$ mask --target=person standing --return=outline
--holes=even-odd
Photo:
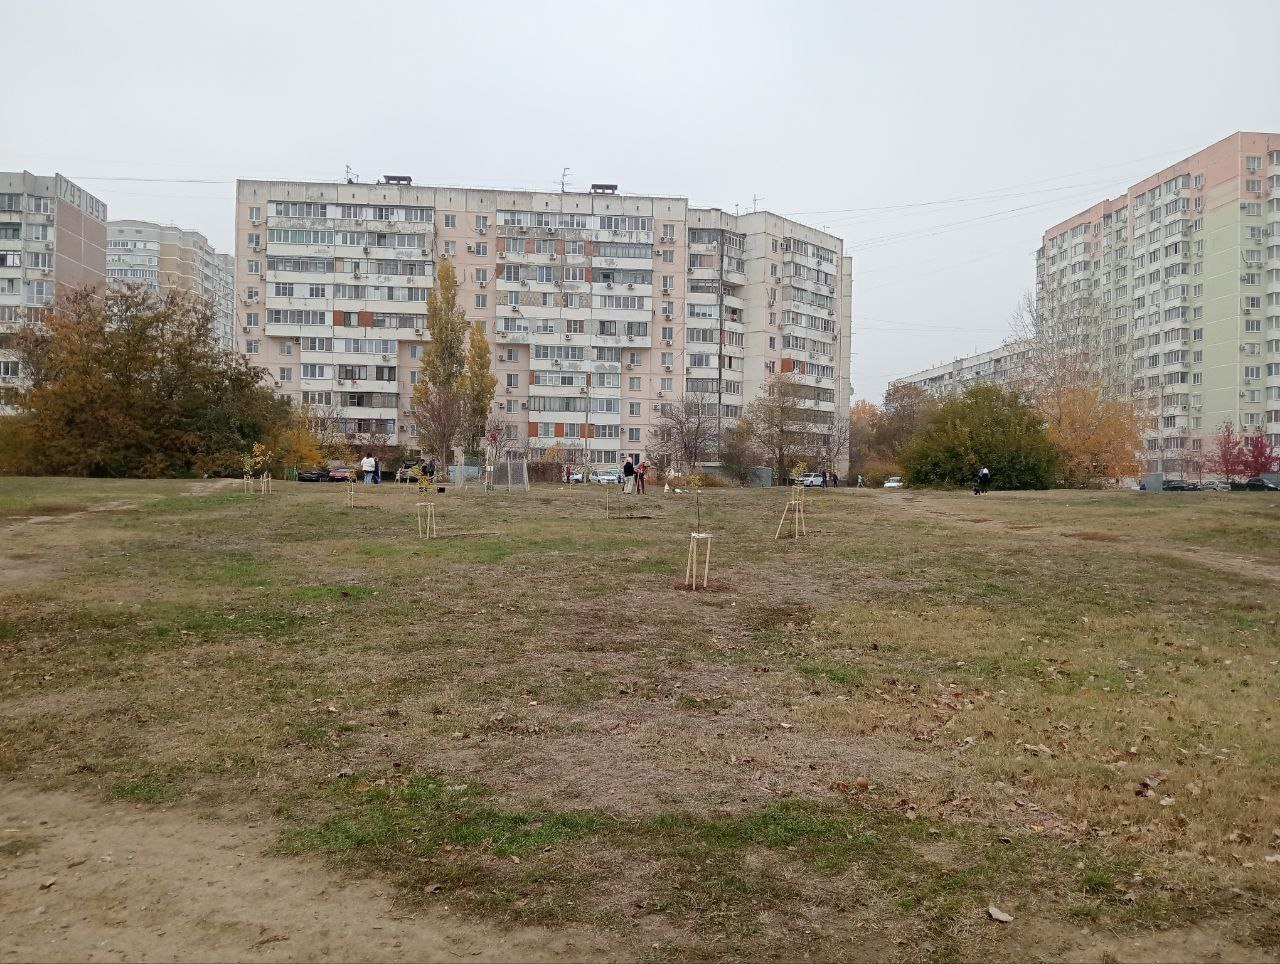
[[[637,468],[636,475],[637,490],[639,494],[645,494],[645,483],[648,466],[647,462],[642,461]]]
[[[360,468],[363,475],[363,484],[370,485],[373,481],[373,477],[376,465],[376,461],[373,457],[371,453],[366,453],[360,464]]]
[[[975,489],[975,494],[986,494],[989,489],[991,474],[988,468],[983,466],[978,473],[977,486]]]
[[[625,494],[632,494],[635,489],[635,478],[636,472],[635,467],[629,456],[624,462],[623,468],[624,486],[623,490]]]
[[[379,457],[375,457],[374,462],[373,484],[377,485],[381,483],[381,461]]]

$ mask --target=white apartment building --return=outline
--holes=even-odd
[[[1280,446],[1280,134],[1238,132],[1140,181],[1114,199],[1104,200],[1046,231],[1037,256],[1037,300],[1043,314],[1089,319],[1093,334],[1088,346],[1099,370],[1108,374],[1116,394],[1131,396],[1145,418],[1144,471],[1191,474],[1200,471],[1214,435],[1228,422],[1247,432],[1267,433]]]
[[[16,385],[21,375],[18,360],[5,344],[25,320],[37,320],[60,288],[102,284],[105,280],[106,204],[62,176],[40,176],[25,172],[0,172],[0,387]],[[5,410],[0,396],[0,412]]]
[[[495,404],[507,445],[537,451],[557,446],[568,456],[607,466],[627,457],[646,458],[663,405],[694,394],[726,421],[735,419],[773,372],[793,372],[809,398],[814,423],[831,424],[848,410],[852,267],[835,236],[764,211],[741,215],[691,207],[685,198],[621,195],[613,185],[594,185],[591,192],[541,193],[417,186],[404,177],[371,184],[241,180],[237,188],[236,345],[250,361],[267,369],[275,389],[299,404],[337,407],[351,437],[417,445],[409,405],[423,347],[427,297],[441,259],[450,259],[459,274],[459,303],[490,337],[498,386]]]
[[[893,385],[912,384],[938,397],[961,393],[974,384],[991,384],[1007,391],[1020,389],[1025,383],[1026,373],[1025,369],[1030,353],[1030,347],[1024,342],[1011,342],[990,351],[957,358],[952,361],[894,380]]]
[[[234,258],[218,253],[202,233],[175,226],[135,220],[114,220],[108,223],[106,270],[109,281],[144,285],[159,293],[173,288],[187,291],[209,301],[216,311],[212,335],[218,344],[229,350],[234,347]]]

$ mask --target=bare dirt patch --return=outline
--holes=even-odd
[[[37,838],[41,845],[18,855],[0,854],[0,959],[18,961],[112,960],[261,961],[537,961],[610,958],[608,945],[588,931],[523,928],[504,931],[449,913],[450,895],[442,890],[432,900],[440,908],[408,910],[391,901],[392,890],[373,882],[340,880],[316,861],[270,856],[274,831],[262,823],[211,823],[185,814],[117,804],[108,805],[67,793],[41,793],[9,784],[0,786],[0,830],[7,836]]]

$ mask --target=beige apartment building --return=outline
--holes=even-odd
[[[1131,396],[1145,417],[1144,470],[1176,474],[1197,472],[1221,425],[1231,422],[1247,432],[1265,432],[1280,445],[1280,133],[1241,133],[1232,135],[1134,184],[1121,196],[1098,203],[1047,230],[1037,256],[1037,299],[1042,315],[1089,321],[1092,333],[1087,346],[1098,369],[1107,374],[1115,394]]]
[[[175,226],[135,220],[114,220],[108,223],[106,270],[108,281],[143,285],[159,292],[174,289],[186,291],[208,300],[216,309],[213,336],[219,345],[229,350],[234,347],[234,258],[218,253],[202,233]]]
[[[1007,391],[1015,391],[1025,387],[1026,367],[1031,349],[1025,342],[1011,342],[990,351],[957,358],[951,362],[939,365],[893,381],[892,385],[912,384],[938,397],[961,393],[974,384],[991,384]]]
[[[663,406],[694,395],[722,420],[732,421],[774,372],[793,372],[805,392],[814,424],[832,424],[848,410],[852,269],[837,237],[768,212],[735,215],[691,206],[686,198],[622,195],[611,185],[595,185],[590,192],[512,192],[413,185],[407,177],[370,184],[243,180],[237,184],[236,347],[268,372],[275,390],[301,404],[337,408],[351,437],[418,446],[409,406],[425,337],[426,302],[440,262],[449,258],[460,276],[459,303],[490,337],[498,386],[495,407],[506,447],[541,451],[556,445],[570,457],[605,466],[648,455]]]
[[[60,288],[101,284],[105,281],[106,205],[61,175],[41,176],[25,172],[0,172],[0,387],[16,384],[21,374],[16,356],[5,348],[7,339],[25,320],[37,320]]]

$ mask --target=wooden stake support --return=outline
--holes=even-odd
[[[700,545],[704,547],[702,563],[702,588],[707,589],[712,535],[708,533],[702,533],[692,532],[690,536],[686,568],[685,587],[696,591],[698,587],[699,549]]]
[[[791,538],[798,538],[807,534],[807,528],[805,522],[803,487],[801,487],[798,494],[787,503],[775,535],[775,540],[780,539],[784,528],[787,524],[789,515],[791,524]]]
[[[349,508],[354,508],[355,502],[354,496],[355,492],[355,485],[354,478],[348,479],[348,504]]]
[[[605,487],[605,505],[606,519],[610,519],[610,488],[607,484]]]
[[[271,494],[273,490],[273,477],[269,471],[264,471],[259,480],[259,490],[260,494]]]
[[[434,538],[438,537],[434,504],[433,502],[417,502],[416,507],[419,538]],[[425,506],[426,511],[425,516],[423,510]]]
[[[243,486],[245,494],[250,494],[253,489],[253,477],[251,473],[245,471],[243,478]]]

